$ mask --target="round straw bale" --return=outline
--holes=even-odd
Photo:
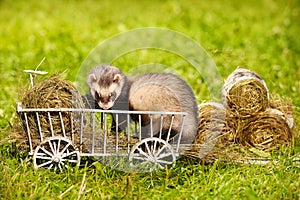
[[[198,132],[194,140],[194,143],[199,144],[200,144],[208,140],[213,140],[219,137],[222,133],[222,131],[225,125],[226,111],[223,105],[219,103],[213,102],[206,102],[208,103],[203,103],[199,105],[198,106],[198,113],[199,125]]]
[[[241,144],[248,146],[254,147],[260,150],[267,150],[275,148],[275,149],[282,145],[290,145],[292,137],[292,132],[287,123],[283,113],[276,109],[269,108],[262,112],[250,119],[250,117],[239,132],[238,139]]]
[[[223,102],[226,108],[236,113],[242,117],[248,117],[256,114],[264,110],[269,107],[269,92],[265,82],[262,78],[255,73],[251,71],[246,69],[238,68],[230,75],[229,75],[224,84],[222,90],[222,94]]]
[[[223,105],[219,103],[213,102],[206,102],[198,105],[198,113],[199,125],[197,134],[193,142],[192,148],[185,153],[186,155],[201,158],[205,157],[209,154],[213,153],[214,149],[220,138],[223,130],[225,126],[226,111]]]
[[[22,107],[25,108],[84,108],[84,105],[81,96],[78,91],[69,81],[61,79],[59,73],[45,80],[36,84],[32,88],[25,92],[22,98]],[[39,122],[35,112],[28,112],[27,115],[30,133],[33,140],[33,146],[36,146],[41,139],[39,129],[42,133],[43,139],[47,137],[51,137],[53,135],[58,135],[63,136],[64,133],[68,139],[73,139],[72,134],[78,131],[79,125],[79,118],[78,114],[72,114],[69,112],[37,112],[39,116]],[[24,115],[21,118],[24,125],[26,125]],[[27,131],[26,127],[24,131]],[[78,137],[77,140],[78,143]]]
[[[203,103],[198,106],[199,110],[198,111],[199,126],[197,135],[195,138],[194,143],[205,143],[205,141],[213,140],[219,137],[222,141],[222,143],[235,142],[236,135],[236,130],[238,130],[238,125],[237,127],[236,123],[238,119],[237,116],[233,113],[225,109],[225,108],[222,104],[214,102],[206,102],[208,103]]]

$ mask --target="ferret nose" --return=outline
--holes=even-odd
[[[106,110],[108,110],[110,107],[107,105],[103,105],[103,109]]]

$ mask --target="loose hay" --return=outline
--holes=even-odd
[[[269,106],[269,92],[264,80],[255,73],[249,70],[239,68],[234,71],[226,80],[222,90],[222,94],[223,102],[226,108],[234,112],[242,117],[248,117],[256,114],[259,112],[266,110]]]
[[[97,154],[110,153],[127,153],[128,149],[129,146],[130,150],[139,140],[140,139],[130,136],[128,139],[128,135],[123,132],[119,132],[117,138],[117,134],[114,132],[109,131],[105,134],[103,130],[98,129],[94,131],[92,131],[91,127],[87,126],[84,127],[83,142],[85,149],[82,151],[85,153],[93,153]]]
[[[275,149],[279,147],[284,145],[289,146],[291,143],[292,136],[292,132],[283,116],[282,112],[278,110],[269,108],[265,111],[260,113],[247,121],[244,125],[239,133],[238,138],[240,143],[247,147],[254,147],[260,150],[266,150]]]
[[[59,74],[56,74],[48,79],[37,84],[32,87],[32,88],[25,92],[22,98],[22,107],[25,108],[85,108],[81,97],[77,89],[68,81],[64,80],[60,78]],[[30,134],[32,139],[33,147],[37,146],[40,142],[42,138],[50,137],[54,135],[57,136],[63,136],[71,140],[75,140],[75,144],[79,145],[79,139],[77,134],[73,139],[74,133],[78,133],[79,125],[79,116],[74,115],[70,112],[28,112],[27,116]],[[25,117],[26,116],[22,115],[21,120],[26,134],[27,131]]]

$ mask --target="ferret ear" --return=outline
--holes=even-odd
[[[122,78],[121,74],[116,74],[114,77],[113,82],[115,83],[119,83],[120,82]]]
[[[88,83],[92,83],[96,81],[97,80],[95,74],[89,74],[87,81]]]

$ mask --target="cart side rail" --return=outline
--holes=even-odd
[[[27,133],[28,141],[30,149],[29,153],[33,154],[36,144],[42,142],[48,137],[56,136],[58,131],[55,125],[60,126],[59,132],[59,136],[68,137],[79,150],[82,154],[91,156],[102,155],[116,155],[124,152],[129,153],[133,145],[133,140],[137,142],[142,140],[145,136],[142,130],[146,129],[149,133],[147,137],[158,137],[171,142],[175,152],[179,153],[180,143],[184,125],[184,120],[187,113],[183,112],[170,112],[148,111],[105,110],[95,109],[61,108],[22,108],[21,103],[17,103],[17,111],[20,115],[24,129]],[[179,131],[176,135],[175,139],[171,138],[171,131],[174,121],[181,119]],[[113,115],[116,122],[116,131],[112,137],[109,127],[111,123],[108,118]],[[118,131],[118,124],[123,115],[127,120],[124,132]],[[165,123],[166,119],[170,127],[166,134],[162,132],[162,123]],[[141,117],[143,115],[149,116],[149,123],[145,129]],[[32,124],[29,123],[29,117],[34,118],[34,122],[35,130],[32,129]],[[70,116],[67,124],[63,119],[66,113]],[[132,116],[136,116],[135,120],[132,119]],[[45,123],[47,127],[45,132]],[[158,130],[159,134],[155,135]],[[156,123],[160,120],[160,124]],[[124,134],[126,138],[124,140]]]

